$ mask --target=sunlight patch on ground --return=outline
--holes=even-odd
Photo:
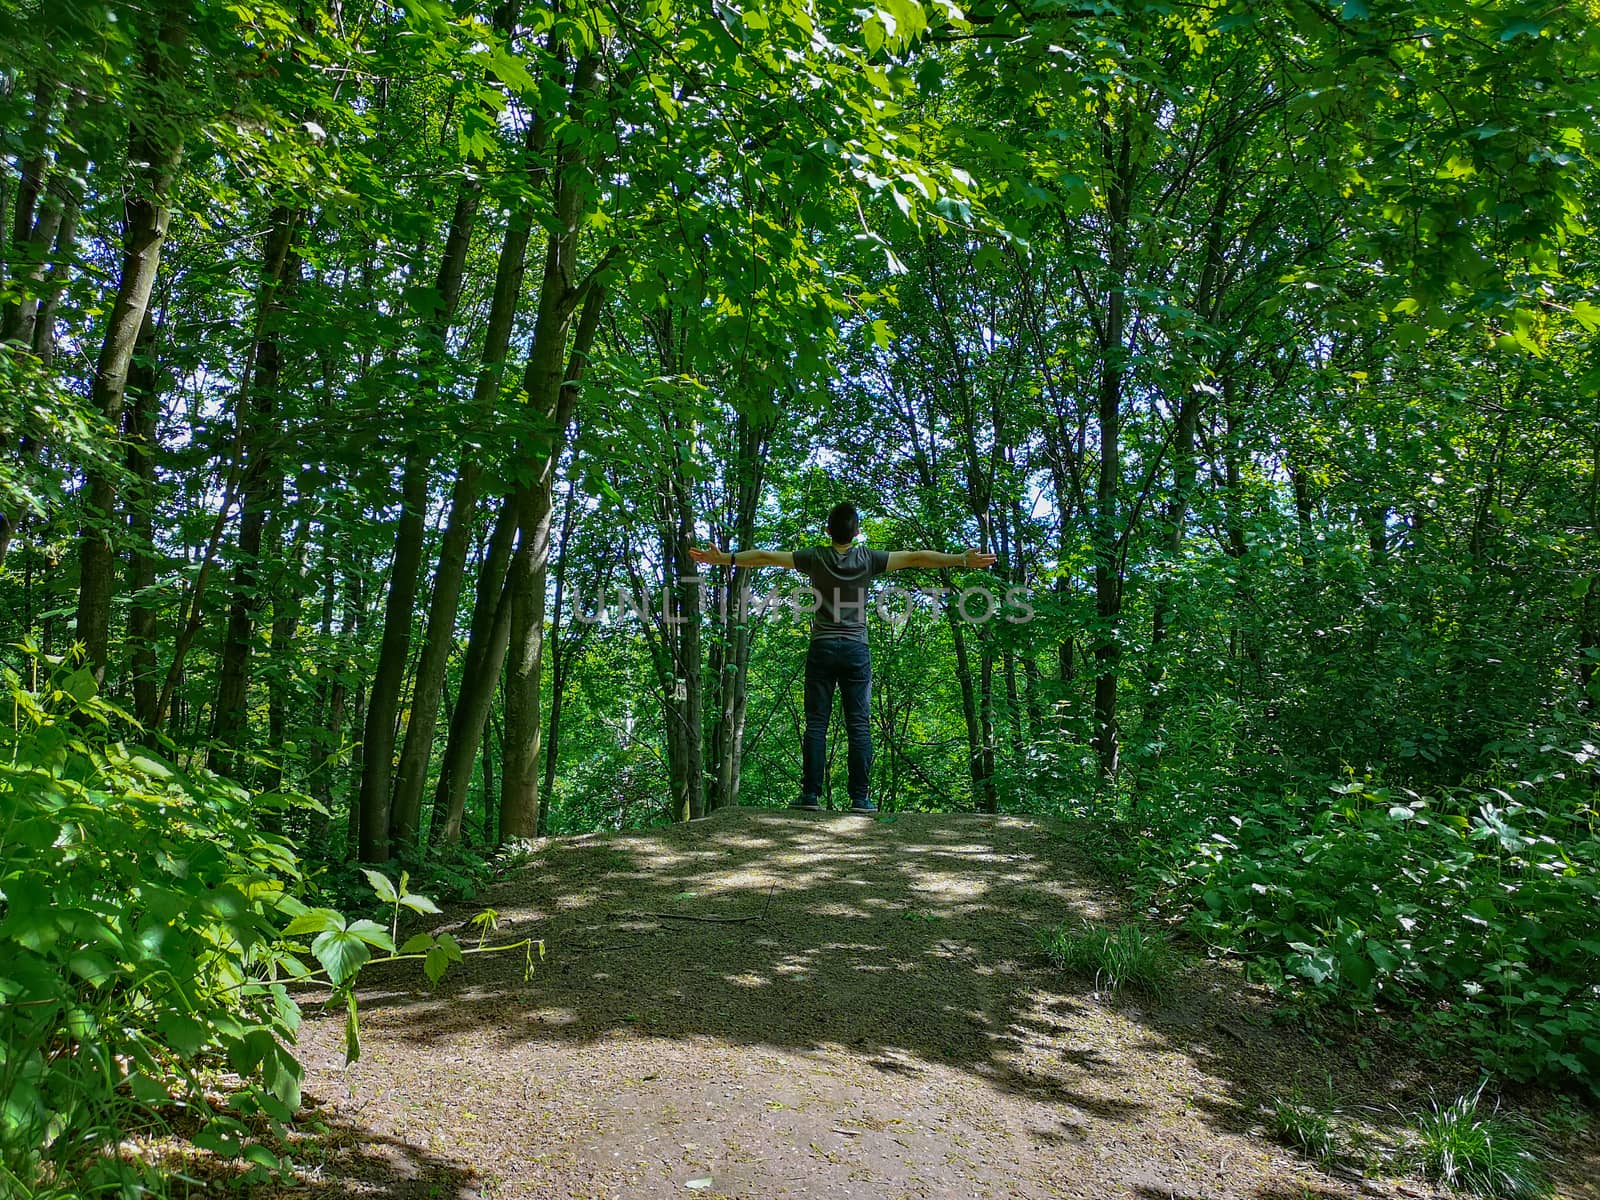
[[[910,886],[913,891],[950,899],[976,899],[987,894],[990,886],[986,881],[969,876],[930,874],[921,874],[919,878],[914,879]]]
[[[811,903],[805,907],[805,911],[816,916],[846,919],[860,919],[865,915],[859,905],[833,901]]]
[[[555,1027],[574,1025],[580,1022],[580,1014],[571,1008],[550,1006],[532,1009],[526,1013],[528,1019],[538,1024]]]

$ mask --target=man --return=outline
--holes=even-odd
[[[867,593],[872,580],[884,572],[910,568],[989,567],[997,556],[972,550],[957,555],[925,550],[885,552],[856,546],[860,518],[853,504],[842,502],[829,512],[826,528],[832,545],[793,551],[736,551],[690,549],[690,557],[698,563],[794,569],[808,575],[816,601],[805,668],[805,730],[802,746],[803,774],[800,797],[792,807],[817,811],[824,785],[826,740],[836,687],[841,692],[848,743],[848,788],[853,812],[872,812],[877,810],[868,793],[873,753],[870,722],[871,661],[866,626]]]

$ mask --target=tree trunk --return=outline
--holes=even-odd
[[[1108,127],[1101,133],[1111,180],[1107,203],[1109,287],[1100,339],[1100,369],[1096,413],[1099,447],[1094,524],[1094,579],[1097,626],[1095,632],[1094,741],[1102,779],[1114,779],[1119,765],[1120,741],[1117,709],[1121,648],[1119,630],[1122,595],[1119,504],[1121,477],[1121,405],[1126,363],[1126,287],[1128,222],[1130,207],[1130,135],[1126,128],[1115,136]]]
[[[126,497],[129,550],[127,584],[130,595],[127,630],[134,717],[147,728],[153,726],[158,692],[158,667],[155,645],[157,618],[153,595],[159,559],[153,544],[155,522],[157,429],[160,404],[156,361],[156,335],[153,314],[147,309],[129,371],[125,428],[128,475],[136,482]]]
[[[556,550],[555,592],[551,620],[551,702],[547,725],[542,792],[546,807],[553,792],[558,765],[561,719],[571,651],[564,647],[561,636],[563,606],[566,601],[567,559],[576,513],[576,480],[570,480],[564,502],[561,529]]]
[[[551,235],[541,296],[539,326],[524,378],[524,391],[541,412],[546,432],[533,456],[533,477],[517,489],[519,541],[506,582],[511,608],[505,739],[502,772],[501,837],[509,838],[537,837],[544,811],[541,801],[542,678],[546,589],[554,478],[603,306],[604,288],[592,280],[587,288],[565,376],[560,371],[572,317],[571,256],[576,244],[576,211],[572,212],[569,234]]]
[[[125,202],[121,271],[91,385],[91,401],[109,426],[121,427],[129,367],[160,264],[161,253],[170,217],[170,199],[182,154],[182,130],[174,112],[160,110],[161,92],[172,83],[177,68],[171,57],[186,37],[187,9],[170,1],[165,5],[158,36],[141,47],[141,70],[155,93],[150,104],[133,108],[127,155],[130,171]],[[114,478],[100,469],[91,469],[85,482],[83,526],[79,549],[80,577],[75,636],[83,644],[86,662],[98,680],[103,680],[107,663],[111,601],[118,562],[110,538],[116,499]]]
[[[510,632],[510,610],[503,593],[517,529],[515,504],[504,501],[476,580],[474,609],[462,673],[462,681],[436,786],[429,840],[435,846],[456,844],[460,839],[466,799],[484,728],[499,681]]]
[[[1182,549],[1188,511],[1197,476],[1197,465],[1194,450],[1199,410],[1198,394],[1191,392],[1180,398],[1173,447],[1173,493],[1163,515],[1164,529],[1162,548],[1170,571],[1176,571]],[[1146,671],[1145,726],[1153,729],[1163,708],[1162,691],[1166,673],[1165,648],[1173,606],[1172,583],[1165,575],[1158,575],[1152,607],[1150,650]]]
[[[390,832],[394,844],[409,851],[416,846],[424,789],[435,735],[439,698],[455,639],[455,627],[469,544],[476,517],[481,469],[475,452],[470,449],[461,457],[436,571],[427,628],[417,669],[410,715],[395,780]],[[516,309],[521,292],[532,225],[532,214],[524,207],[510,221],[501,245],[480,370],[475,383],[472,410],[475,415],[491,416],[501,385]]]
[[[364,730],[363,771],[360,790],[359,857],[365,862],[385,862],[390,856],[391,805],[396,733],[411,645],[411,631],[420,579],[431,457],[419,436],[413,435],[405,445],[400,488],[401,513],[396,525],[391,573],[378,659],[375,665]],[[424,386],[436,389],[445,361],[447,340],[463,287],[467,254],[482,188],[474,178],[461,183],[421,333]],[[420,394],[413,408],[413,420],[420,419],[423,406]]]
[[[270,653],[273,666],[269,682],[268,712],[269,742],[273,757],[267,785],[272,790],[282,789],[283,781],[283,754],[288,741],[288,724],[295,682],[294,657],[304,599],[312,518],[306,504],[311,473],[302,471],[296,485],[296,500],[303,507],[292,536],[281,554],[279,570],[272,591],[273,619],[271,627]],[[276,496],[280,509],[284,502],[281,475]]]
[[[719,632],[709,660],[712,679],[710,694],[713,708],[711,789],[707,800],[707,810],[738,806],[741,787],[744,738],[748,696],[748,669],[752,643],[750,617],[743,604],[743,593],[749,573],[737,567],[728,573],[727,592],[717,614]],[[756,420],[741,411],[737,419],[738,452],[735,458],[733,545],[748,546],[754,541],[756,514],[765,478],[765,454],[772,425],[771,419]]]
[[[701,634],[702,602],[698,573],[687,551],[695,543],[694,515],[688,483],[679,458],[675,456],[672,489],[673,522],[664,561],[667,572],[664,596],[672,622],[665,632],[673,675],[666,701],[669,760],[669,780],[673,811],[678,820],[697,819],[705,815],[704,743],[702,733],[702,661]]]
[[[984,734],[968,645],[961,620],[954,604],[946,604],[946,614],[954,645],[956,674],[961,693],[967,748],[967,766],[971,787],[971,799],[975,809],[984,810],[988,794],[984,773]],[[940,578],[948,594],[950,587],[950,577],[948,571],[940,571]]]
[[[26,165],[14,217],[13,247],[10,263],[21,268],[9,285],[17,298],[7,305],[0,319],[0,342],[17,342],[35,348],[41,316],[53,322],[53,309],[65,281],[66,261],[73,241],[87,162],[85,118],[89,108],[76,96],[69,100],[64,125],[67,130],[66,145],[46,188],[42,177],[47,169],[43,154]]]
[[[1600,689],[1595,680],[1597,662],[1600,658],[1600,569],[1590,571],[1586,588],[1580,600],[1578,614],[1578,679],[1584,695],[1583,705],[1591,714],[1600,709]],[[1591,466],[1587,502],[1587,511],[1592,561],[1600,561],[1600,430],[1596,430],[1591,443]]]
[[[256,341],[247,361],[254,364],[243,381],[239,403],[246,406],[246,440],[239,452],[247,458],[240,485],[241,516],[229,611],[219,667],[217,697],[213,715],[214,769],[224,774],[237,773],[238,751],[247,723],[249,673],[256,616],[262,606],[260,570],[264,531],[276,497],[281,497],[281,483],[277,478],[276,430],[272,428],[277,411],[282,370],[282,293],[291,290],[300,265],[292,247],[299,216],[284,206],[273,211],[265,247]]]

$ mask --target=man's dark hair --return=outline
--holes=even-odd
[[[854,505],[848,502],[841,502],[830,510],[827,520],[827,530],[835,544],[848,544],[854,541],[859,532],[859,515]]]

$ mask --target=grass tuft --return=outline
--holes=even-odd
[[[1337,1158],[1339,1147],[1332,1114],[1305,1103],[1297,1092],[1288,1097],[1276,1097],[1270,1101],[1267,1122],[1268,1130],[1276,1140],[1297,1150],[1307,1158],[1327,1169]]]
[[[1483,1083],[1474,1092],[1462,1095],[1442,1108],[1436,1101],[1417,1121],[1416,1155],[1420,1169],[1429,1178],[1492,1200],[1544,1200],[1552,1194],[1552,1187],[1528,1137],[1504,1119],[1480,1111]]]
[[[1040,931],[1039,937],[1042,948],[1056,967],[1070,973],[1093,976],[1097,985],[1115,994],[1127,990],[1139,992],[1159,1001],[1170,993],[1176,968],[1174,957],[1164,937],[1131,922],[1109,931],[1084,921],[1073,927],[1060,926]]]

